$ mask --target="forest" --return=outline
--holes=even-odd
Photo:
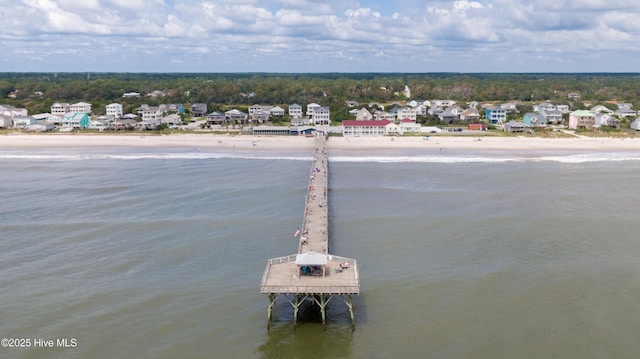
[[[142,104],[156,105],[160,103],[207,103],[209,111],[237,108],[242,109],[254,104],[286,105],[296,103],[304,105],[313,102],[329,107],[338,116],[335,120],[346,118],[345,101],[357,101],[361,103],[377,102],[384,103],[406,100],[404,93],[405,85],[409,87],[412,99],[450,99],[460,102],[496,102],[520,101],[525,106],[549,100],[557,104],[569,104],[572,109],[583,109],[585,101],[594,104],[605,104],[609,101],[640,103],[640,74],[633,73],[373,73],[138,73],[0,73],[0,103],[26,108],[30,114],[49,112],[53,102],[90,102],[96,114],[103,112],[106,104],[117,102],[123,104],[125,112],[131,112]],[[157,90],[164,91],[165,97],[153,98],[144,95]],[[140,98],[122,98],[125,92],[139,92]],[[581,97],[579,101],[570,101],[568,93],[579,93]]]

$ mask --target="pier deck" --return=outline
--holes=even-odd
[[[356,260],[330,254],[328,242],[328,155],[326,137],[320,135],[316,140],[316,146],[310,173],[308,190],[305,201],[305,209],[302,224],[298,238],[298,253],[268,260],[261,282],[260,291],[264,294],[269,294],[270,302],[268,309],[268,319],[270,323],[272,315],[272,309],[279,294],[285,295],[294,308],[294,321],[296,320],[298,309],[303,300],[311,296],[321,308],[323,323],[325,323],[325,306],[334,295],[339,295],[349,308],[353,324],[352,294],[359,294],[358,264]],[[319,271],[306,276],[301,270],[301,266],[295,262],[300,256],[309,253],[318,253],[327,260]]]

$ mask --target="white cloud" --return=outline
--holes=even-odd
[[[319,3],[309,0],[173,0],[170,5],[161,0],[18,0],[9,7],[0,7],[0,47],[6,60],[1,70],[41,70],[44,57],[48,68],[69,66],[65,59],[55,60],[62,54],[75,54],[89,65],[104,61],[107,66],[124,66],[112,69],[98,64],[96,70],[130,71],[134,68],[152,66],[149,71],[182,71],[179,60],[190,64],[189,71],[270,71],[277,69],[288,71],[332,71],[366,65],[368,71],[413,71],[427,67],[434,71],[493,71],[503,65],[505,71],[528,71],[533,67],[550,71],[608,71],[608,63],[602,61],[617,52],[621,63],[628,63],[626,71],[635,71],[636,41],[640,35],[640,5],[628,1],[612,0],[542,0],[534,2],[519,0],[468,0],[446,1],[402,0],[391,5],[387,1],[329,0]],[[206,56],[212,53],[224,53],[225,59],[218,60],[229,68],[211,68]],[[202,55],[202,62],[185,61],[195,54]],[[134,64],[137,58],[139,53],[141,64]]]

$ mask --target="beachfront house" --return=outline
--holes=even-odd
[[[417,133],[421,132],[421,125],[415,121],[413,120],[408,119],[404,119],[399,122],[400,129],[400,133],[404,134],[404,133],[408,132]]]
[[[69,128],[87,128],[89,124],[89,117],[87,113],[81,112],[74,112],[66,114],[63,118],[62,126]]]
[[[596,112],[595,117],[594,127],[606,127],[619,129],[621,125],[621,121],[617,118],[612,116],[611,114],[605,113],[597,113]]]
[[[142,105],[138,110],[138,113],[143,121],[157,121],[163,118],[164,113],[160,106],[151,106],[144,104],[146,105]]]
[[[528,126],[521,122],[514,121],[510,121],[504,124],[504,132],[514,133],[517,132],[529,132],[529,128]]]
[[[268,105],[263,105],[255,104],[248,108],[248,113],[251,118],[255,115],[267,114],[267,117],[271,109],[273,107]]]
[[[311,124],[318,126],[330,125],[330,111],[329,107],[323,106],[316,108],[313,109],[313,114],[311,117]]]
[[[401,134],[401,128],[392,121],[388,120],[371,120],[369,121],[343,120],[343,136],[348,137],[374,137],[383,136],[391,134]]]
[[[569,113],[569,119],[568,128],[576,130],[577,129],[592,129],[595,124],[595,115],[593,112],[585,110],[579,110]]]
[[[637,131],[640,131],[640,117],[638,117],[630,124],[630,128]]]
[[[505,120],[506,120],[506,110],[502,109],[498,106],[492,106],[494,107],[487,108],[485,111],[486,120],[490,123],[494,125],[503,125]]]
[[[528,126],[532,128],[535,128],[546,127],[548,124],[546,117],[542,114],[538,113],[526,113],[523,117],[523,123]]]
[[[247,123],[248,118],[248,114],[236,109],[235,109],[230,110],[225,112],[225,116],[228,122],[235,125],[236,124],[241,124],[243,125]]]
[[[13,127],[13,121],[11,117],[0,115],[0,128],[2,128],[4,129]]]
[[[227,123],[225,114],[218,111],[214,111],[207,115],[206,119],[207,123],[207,125],[211,126],[212,125],[223,125]]]

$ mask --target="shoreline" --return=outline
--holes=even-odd
[[[9,134],[0,137],[0,150],[23,150],[34,149],[120,147],[145,148],[192,148],[234,150],[311,150],[315,147],[313,137],[293,136],[192,134],[147,135],[59,134]],[[330,137],[328,143],[329,149],[349,151],[400,150],[442,150],[449,149],[467,151],[471,153],[475,151],[572,151],[586,152],[613,151],[633,151],[640,150],[640,138],[584,137],[558,138],[512,137],[431,136],[426,137]]]

